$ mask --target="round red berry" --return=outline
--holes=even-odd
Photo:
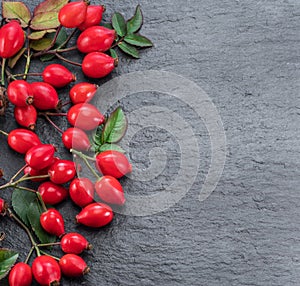
[[[74,232],[70,233],[68,233],[63,236],[60,243],[62,251],[66,253],[80,254],[81,253],[85,250],[90,250],[92,247],[91,243],[90,245],[89,243],[85,237],[78,233]]]
[[[82,31],[88,28],[89,27],[99,25],[102,19],[103,12],[105,11],[105,7],[102,5],[89,5],[87,8],[85,20],[78,26],[78,29]]]
[[[91,146],[90,141],[87,135],[84,131],[80,129],[75,127],[71,127],[64,131],[62,135],[62,140],[64,145],[68,150],[73,149],[81,151],[85,151],[89,150]]]
[[[94,185],[89,178],[76,178],[75,179],[74,178],[70,184],[69,189],[69,191],[70,197],[75,204],[81,207],[84,207],[94,201]]]
[[[70,277],[79,277],[84,275],[88,273],[90,270],[85,261],[79,256],[75,254],[64,254],[66,255],[62,256],[59,262],[63,275]]]
[[[11,270],[9,274],[9,285],[12,286],[30,286],[32,282],[32,272],[31,267],[27,264],[22,262],[18,262],[20,263],[15,264]]]
[[[39,170],[41,170],[51,165],[53,161],[54,155],[54,154],[56,150],[54,146],[50,144],[43,144],[35,146],[34,146],[27,151],[25,157],[25,161],[28,165],[34,169]]]
[[[71,89],[69,93],[70,98],[73,104],[89,102],[94,96],[98,88],[99,87],[95,84],[90,83],[86,82],[80,82],[82,83],[75,84]]]
[[[44,230],[50,234],[54,235],[58,237],[62,236],[65,232],[64,224],[64,220],[60,212],[55,209],[51,208],[41,214],[40,219],[40,223]]]
[[[63,184],[68,182],[73,179],[76,174],[76,167],[74,162],[68,160],[64,160],[60,159],[55,162],[55,163],[51,165],[48,171],[49,177],[52,182],[56,184]]]
[[[60,10],[58,16],[59,21],[61,25],[67,28],[73,28],[77,27],[82,23],[83,23],[86,18],[87,9],[88,5],[86,1],[78,1],[74,2],[71,2],[63,6]]]
[[[30,104],[32,104],[33,100],[33,92],[30,84],[24,80],[17,80],[10,82],[8,85],[7,92],[7,96],[10,102],[15,105],[18,106],[24,107]]]
[[[62,186],[60,185],[55,184],[52,182],[47,181],[39,185],[38,190],[39,194],[40,193],[43,200],[45,204],[55,205],[61,202],[68,197],[68,190]]]

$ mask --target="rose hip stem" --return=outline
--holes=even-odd
[[[49,123],[57,130],[61,133],[65,132],[60,128],[52,121],[48,115],[49,114],[43,113],[38,114],[44,116]]]

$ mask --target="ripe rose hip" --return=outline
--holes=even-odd
[[[120,205],[124,205],[125,201],[124,193],[123,189],[121,185],[117,179],[111,176],[104,176],[98,180],[95,185],[95,189],[100,199],[107,203],[111,204]]]
[[[38,136],[33,132],[29,130],[19,128],[11,131],[8,135],[8,145],[14,150],[19,153],[24,154],[31,148],[34,146],[40,145],[42,144]]]
[[[116,178],[120,178],[126,174],[131,172],[132,171],[132,167],[127,158],[123,153],[113,150],[108,150],[98,154],[96,157],[96,166],[99,171],[100,172],[104,175],[108,175],[112,176]]]
[[[12,286],[30,286],[32,282],[32,272],[31,267],[27,264],[22,262],[18,262],[20,263],[15,264],[11,270],[9,274],[9,285]]]
[[[71,161],[67,160],[58,160],[53,164],[51,165],[48,171],[49,177],[52,182],[56,184],[63,184],[68,182],[73,179],[76,174],[76,170],[75,163]]]
[[[25,40],[25,36],[21,26],[18,21],[14,20],[12,20],[12,21],[4,25],[0,30],[0,57],[3,58],[9,58],[13,56],[21,49],[24,44]]]
[[[113,217],[113,212],[110,206],[107,205],[103,203],[92,203],[83,208],[81,211],[76,217],[77,222],[86,226],[96,228],[104,226],[108,224],[112,221]]]
[[[68,197],[68,190],[62,186],[60,185],[55,184],[52,182],[47,181],[39,185],[38,190],[39,194],[40,193],[43,200],[45,204],[55,205],[61,202]]]
[[[56,88],[60,88],[63,87],[76,80],[76,76],[69,70],[67,68],[60,64],[50,64],[43,70],[42,75],[43,81],[51,85]]]
[[[67,114],[67,117],[68,121],[71,125],[84,130],[92,130],[96,128],[100,125],[105,121],[105,118],[96,107],[88,103],[80,103],[75,105],[70,108]]]
[[[24,107],[30,104],[32,104],[33,100],[33,94],[32,89],[30,84],[24,80],[16,80],[11,82],[10,82],[7,89],[7,94],[9,101],[13,104],[17,106]]]
[[[74,149],[80,151],[86,151],[90,149],[91,145],[89,139],[87,135],[84,131],[80,129],[75,127],[71,127],[64,131],[62,135],[62,140],[65,147],[70,150],[70,149]]]
[[[78,233],[74,232],[72,233],[68,233],[63,236],[60,243],[62,251],[66,253],[79,254],[83,252],[84,250],[88,250],[92,249],[92,245],[90,244],[89,243],[85,237]]]
[[[32,264],[32,272],[35,279],[40,285],[47,286],[58,286],[61,278],[61,272],[60,267],[57,261],[53,258],[49,256],[45,255],[42,255],[35,258]]]
[[[15,106],[14,111],[14,117],[15,119],[18,124],[31,130],[34,130],[36,125],[37,117],[37,112],[34,106],[33,105],[29,105],[24,107]]]
[[[90,270],[85,261],[79,256],[75,254],[64,254],[66,255],[62,256],[59,262],[63,275],[70,277],[79,277],[84,275],[88,273]]]
[[[7,207],[5,202],[4,199],[0,198],[0,214],[3,214],[1,215],[5,214],[6,210]]]
[[[86,178],[74,178],[70,184],[69,188],[69,192],[71,200],[77,205],[81,207],[84,207],[94,201],[94,186],[90,179]]]
[[[92,26],[94,26],[99,25],[102,19],[103,12],[105,11],[105,6],[101,5],[89,5],[87,8],[85,20],[78,26],[78,29],[82,31]]]
[[[60,212],[55,209],[51,208],[53,209],[49,209],[45,212],[41,214],[40,219],[40,223],[44,230],[49,233],[58,237],[62,236],[65,232],[64,224],[64,220]]]
[[[37,109],[41,110],[60,109],[61,105],[57,92],[52,85],[49,84],[45,82],[33,82],[32,84],[31,82],[32,93],[33,91],[34,100],[33,104]]]
[[[59,21],[61,25],[67,28],[73,28],[77,27],[82,23],[83,23],[86,17],[87,10],[88,4],[84,1],[78,1],[74,2],[71,2],[63,6],[60,10],[58,16]]]
[[[80,34],[77,40],[77,47],[79,51],[83,53],[97,52],[104,52],[111,48],[112,44],[115,40],[116,36],[115,30],[112,30],[102,26],[93,26],[88,28]]]
[[[101,52],[92,52],[87,54],[84,58],[82,62],[82,70],[85,75],[91,78],[101,78],[106,76],[112,72],[117,65],[118,61],[108,55]]]
[[[71,89],[69,93],[69,96],[73,104],[89,102],[94,96],[98,88],[99,87],[95,84],[90,83],[86,82],[82,82],[74,85]]]
[[[25,156],[25,160],[26,164],[33,168],[37,170],[41,170],[49,166],[53,162],[54,154],[56,150],[54,146],[50,144],[42,144],[40,145],[34,146],[27,151]]]

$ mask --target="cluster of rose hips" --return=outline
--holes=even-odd
[[[109,224],[113,218],[112,204],[122,206],[125,202],[124,191],[118,179],[131,172],[132,168],[126,156],[118,151],[110,150],[99,153],[93,159],[96,168],[102,176],[97,176],[95,183],[89,178],[80,176],[80,167],[75,162],[57,157],[55,145],[42,143],[38,136],[34,131],[39,112],[58,111],[62,105],[58,95],[57,89],[67,85],[76,80],[74,74],[61,64],[49,64],[41,74],[43,81],[29,83],[22,79],[15,79],[8,84],[7,91],[8,100],[14,105],[14,118],[22,128],[18,128],[8,133],[7,140],[9,146],[17,152],[24,155],[25,165],[23,169],[26,177],[39,184],[36,192],[41,196],[44,210],[40,217],[40,224],[46,232],[57,237],[62,250],[65,254],[57,262],[52,256],[38,253],[31,266],[23,262],[15,264],[9,274],[9,286],[30,286],[33,278],[41,285],[58,285],[62,274],[71,277],[77,277],[83,275],[89,271],[87,264],[79,255],[85,250],[91,247],[86,238],[75,232],[65,233],[64,219],[60,212],[53,207],[68,197],[82,209],[76,216],[76,221],[86,226],[96,228]],[[115,31],[99,26],[104,8],[99,5],[88,5],[85,0],[67,3],[60,11],[58,17],[61,25],[67,28],[77,28],[82,31],[77,40],[77,47],[79,51],[86,54],[82,62],[82,70],[85,75],[92,78],[98,78],[106,76],[113,70],[118,61],[103,52],[110,49],[116,37]],[[62,133],[62,141],[65,147],[83,158],[87,158],[84,153],[92,148],[87,132],[94,130],[100,125],[105,123],[105,118],[97,108],[90,103],[97,90],[97,86],[87,82],[82,82],[74,85],[70,90],[69,94],[72,104],[66,115],[68,121],[71,126]],[[24,45],[24,33],[18,21],[12,20],[0,29],[0,57],[6,59],[15,55]],[[0,213],[5,214],[8,210],[8,205],[0,198]],[[46,205],[52,205],[48,210]]]

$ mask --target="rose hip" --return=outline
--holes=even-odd
[[[60,185],[55,184],[52,182],[47,181],[39,185],[38,190],[39,194],[40,193],[43,200],[45,204],[55,205],[61,202],[68,197],[68,190],[62,186]]]
[[[56,184],[63,184],[68,182],[73,179],[76,174],[76,167],[74,162],[67,160],[58,160],[53,164],[51,165],[48,171],[49,177],[52,182]]]
[[[25,161],[28,165],[34,169],[39,170],[41,170],[47,167],[52,164],[54,156],[54,154],[56,150],[54,146],[50,144],[43,144],[35,146],[34,146],[27,151],[25,157]]]
[[[32,272],[35,279],[40,285],[49,286],[55,286],[59,285],[59,284],[61,277],[61,270],[59,265],[57,261],[53,258],[49,256],[45,255],[42,255],[35,258],[32,264]]]
[[[71,127],[64,131],[62,135],[62,140],[64,145],[68,150],[73,149],[81,151],[86,151],[90,149],[91,145],[89,139],[87,135],[84,131],[80,129],[75,127]]]
[[[80,103],[75,105],[70,108],[67,114],[67,118],[69,122],[71,125],[84,130],[92,130],[96,128],[100,125],[105,121],[105,118],[98,109],[94,106],[88,103]]]
[[[24,107],[15,106],[14,111],[14,117],[15,119],[18,124],[31,130],[34,130],[36,125],[37,117],[37,112],[34,106],[33,105],[29,105]]]
[[[78,1],[74,2],[71,2],[63,6],[60,10],[58,16],[59,21],[61,25],[67,28],[73,28],[77,27],[82,23],[83,23],[86,18],[87,9],[88,5],[85,1]]]
[[[82,70],[85,75],[91,78],[101,78],[106,76],[112,72],[117,65],[118,61],[108,55],[101,52],[92,52],[87,54],[84,58],[82,62]]]
[[[56,90],[55,90],[53,86],[45,82],[34,82],[30,84],[33,92],[34,100],[33,104],[37,109],[42,110],[60,109],[61,104]]]
[[[84,22],[79,25],[78,28],[78,29],[82,31],[92,26],[94,26],[99,25],[102,19],[103,12],[105,11],[105,6],[101,5],[90,5],[87,7],[86,16]]]
[[[51,208],[41,214],[40,219],[40,223],[44,230],[50,234],[54,235],[58,237],[62,236],[65,232],[64,224],[64,220],[60,212],[55,209]]]
[[[8,140],[8,145],[14,150],[19,153],[24,154],[31,148],[34,146],[40,145],[42,144],[38,136],[33,132],[29,130],[19,128],[11,131],[8,135],[7,142]]]
[[[59,88],[63,87],[76,80],[76,76],[69,70],[67,68],[60,64],[50,64],[44,69],[42,73],[43,81],[53,86],[54,87]]]
[[[108,224],[112,221],[113,217],[113,212],[110,206],[107,205],[103,203],[92,203],[83,208],[79,214],[76,217],[77,222],[86,226],[95,228],[102,227]]]
[[[68,233],[63,236],[60,243],[62,251],[66,253],[79,254],[83,252],[85,250],[90,250],[92,247],[91,243],[90,245],[89,243],[85,237],[78,233],[74,232],[72,233]]]
[[[86,82],[82,82],[74,85],[71,89],[69,93],[70,98],[73,104],[89,102],[94,96],[98,88],[99,87],[95,84],[90,83]]]
[[[83,53],[98,52],[104,52],[108,50],[112,45],[116,37],[116,35],[115,30],[112,30],[102,26],[93,26],[88,28],[80,34],[77,40],[77,47],[79,51]]]
[[[32,282],[32,272],[31,267],[27,264],[22,262],[18,262],[20,263],[15,264],[11,270],[9,274],[9,285],[12,286],[30,286]]]
[[[88,273],[90,270],[85,261],[79,256],[75,254],[64,254],[66,255],[62,256],[59,262],[63,275],[70,277],[79,277],[84,275]]]
[[[69,188],[69,192],[71,200],[77,205],[81,207],[84,207],[94,201],[94,186],[92,182],[87,178],[75,178],[70,184]]]
[[[30,84],[24,80],[16,80],[11,82],[10,82],[7,89],[7,94],[9,101],[13,104],[17,106],[24,107],[30,104],[32,104],[33,100],[33,94],[32,89]]]

